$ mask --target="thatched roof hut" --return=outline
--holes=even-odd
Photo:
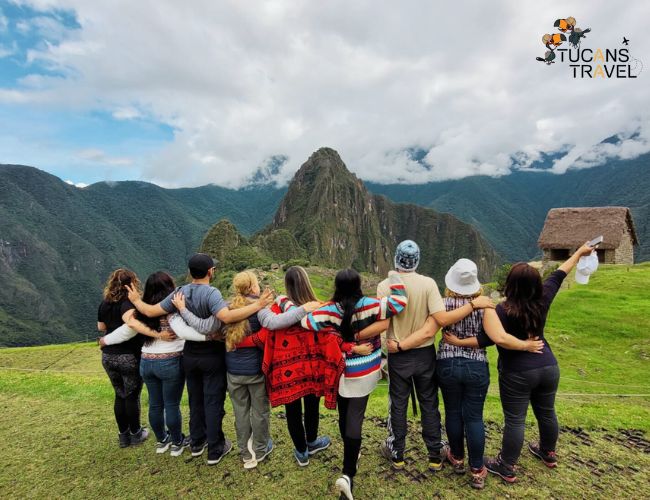
[[[600,261],[608,263],[633,263],[633,245],[639,245],[631,214],[629,209],[625,207],[586,207],[584,208],[556,208],[549,211],[537,244],[544,252],[544,260],[562,260],[586,241],[600,235],[604,235],[604,240],[599,249]]]

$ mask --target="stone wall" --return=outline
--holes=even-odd
[[[630,265],[634,263],[634,251],[631,234],[630,234],[629,229],[623,237],[619,246],[615,251],[614,263],[619,264],[623,264]]]

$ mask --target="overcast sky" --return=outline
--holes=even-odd
[[[506,175],[514,168],[527,168],[544,153],[555,155],[554,171],[598,165],[611,157],[633,157],[650,150],[650,67],[636,79],[574,79],[566,62],[548,66],[534,60],[545,53],[541,35],[553,32],[556,18],[576,17],[578,27],[591,28],[582,48],[620,48],[623,35],[629,38],[631,56],[650,65],[650,1],[523,2],[519,1],[297,1],[58,0],[0,1],[0,163],[30,164],[81,184],[104,180],[141,179],[167,186],[192,186],[209,183],[235,187],[246,184],[260,167],[281,163],[279,180],[287,180],[320,145],[337,149],[350,169],[368,181],[417,183],[479,174]],[[624,139],[615,145],[600,143],[616,133]]]

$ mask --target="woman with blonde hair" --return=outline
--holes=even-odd
[[[276,314],[268,309],[263,309],[244,320],[227,325],[222,329],[225,334],[227,380],[230,397],[233,407],[238,444],[245,468],[252,468],[267,457],[273,449],[273,443],[270,437],[270,406],[262,366],[263,352],[252,344],[246,347],[238,346],[244,339],[257,333],[263,327],[273,330],[281,330],[299,322],[307,313],[316,309],[321,304],[315,300],[281,314]],[[258,299],[261,292],[257,276],[252,271],[243,271],[234,276],[232,284],[234,295],[228,307],[232,310],[242,308]],[[179,294],[173,301],[185,321],[202,333],[210,333],[221,326],[214,318],[200,319],[185,308],[184,298]]]

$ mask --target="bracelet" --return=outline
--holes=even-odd
[[[469,303],[472,309],[472,311],[475,311],[476,309],[475,304],[474,306],[473,300],[470,300]]]
[[[403,352],[402,347],[401,349],[400,343],[399,341],[395,342],[397,343],[397,346],[398,352]]]

